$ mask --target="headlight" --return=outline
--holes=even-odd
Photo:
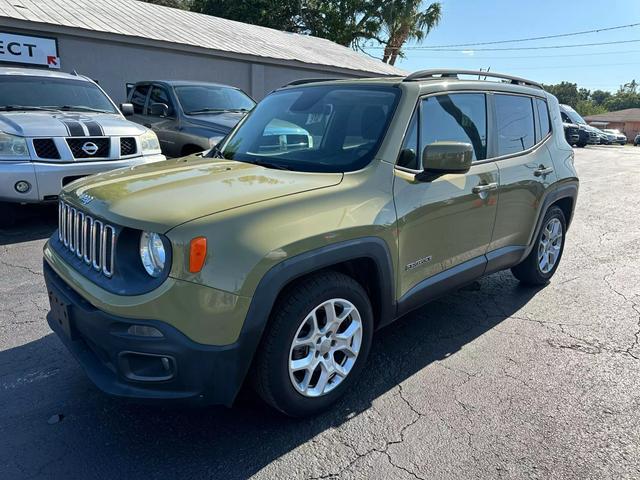
[[[160,153],[160,145],[156,134],[151,130],[147,130],[144,134],[140,136],[140,141],[143,154],[151,154]]]
[[[140,257],[143,265],[147,273],[154,278],[159,276],[163,272],[165,265],[166,254],[164,245],[159,234],[151,232],[142,232],[140,240]]]
[[[29,154],[26,140],[22,137],[11,135],[0,131],[0,160],[7,159],[28,158]]]

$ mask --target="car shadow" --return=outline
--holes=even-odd
[[[0,465],[4,463],[8,474],[24,474],[46,464],[46,476],[100,472],[101,477],[192,478],[247,478],[318,435],[355,419],[372,408],[373,402],[405,380],[430,365],[457,354],[461,349],[517,312],[539,291],[523,287],[506,271],[482,279],[476,285],[444,297],[406,316],[377,333],[367,366],[357,385],[327,413],[308,419],[286,418],[262,404],[248,389],[244,390],[233,409],[218,407],[194,409],[157,407],[130,403],[104,396],[86,378],[78,366],[53,334],[0,353],[0,423],[5,446],[0,454]],[[49,425],[46,420],[55,413],[62,416],[53,418],[54,425]]]
[[[37,205],[17,205],[12,207],[13,224],[9,226],[4,226],[0,220],[0,245],[7,245],[43,239],[49,237],[57,227],[57,204],[39,204]]]

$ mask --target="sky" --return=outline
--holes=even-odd
[[[489,66],[492,71],[520,76],[544,83],[572,82],[590,90],[617,90],[620,85],[635,79],[640,81],[640,25],[631,28],[545,40],[473,47],[457,47],[452,51],[432,51],[405,49],[406,58],[398,61],[395,66],[408,71],[436,68],[485,69]],[[419,46],[442,45],[506,40],[576,32],[636,23],[640,23],[640,0],[455,0],[440,0],[443,12],[441,22]],[[480,51],[481,48],[503,48],[566,45],[615,41],[639,40],[631,43],[570,48],[510,51]],[[371,48],[366,52],[380,58],[382,50]],[[409,48],[417,44],[406,44]],[[425,7],[431,2],[425,1]]]

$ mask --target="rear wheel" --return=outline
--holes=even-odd
[[[566,220],[563,212],[560,208],[553,206],[547,212],[543,220],[542,227],[536,239],[534,247],[524,261],[512,268],[512,272],[517,279],[526,284],[535,285],[542,285],[548,282],[555,272],[558,267],[563,251],[565,239],[566,225]]]
[[[364,289],[352,278],[337,272],[325,272],[311,277],[289,289],[275,306],[271,322],[257,355],[254,382],[259,395],[269,404],[287,415],[298,417],[316,414],[330,407],[358,378],[366,361],[370,348],[373,330],[373,317],[370,302]]]

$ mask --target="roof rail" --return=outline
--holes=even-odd
[[[446,69],[442,70],[435,69],[431,70],[425,70],[417,71],[404,78],[404,82],[433,79],[434,80],[445,78],[451,78],[458,79],[458,75],[477,75],[479,81],[481,77],[486,77],[497,78],[503,80],[507,80],[512,84],[536,87],[537,88],[544,89],[542,85],[536,82],[522,78],[509,75],[502,74],[484,71]]]
[[[309,83],[313,83],[327,81],[331,81],[342,80],[339,78],[307,78],[305,79],[300,79],[292,81],[284,85],[281,88],[289,86],[301,85]]]

